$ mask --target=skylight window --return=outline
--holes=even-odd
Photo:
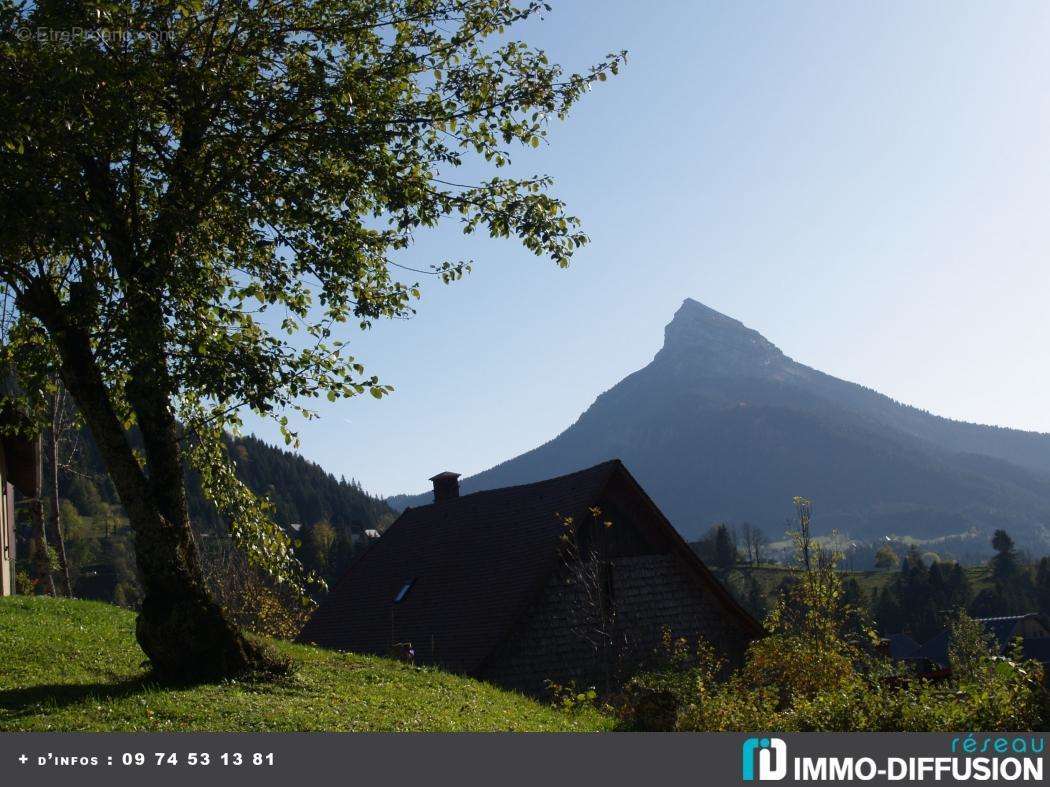
[[[416,579],[412,579],[405,583],[394,598],[394,603],[398,603],[402,602],[412,587]]]

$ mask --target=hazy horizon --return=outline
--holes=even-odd
[[[1040,4],[931,4],[890,7],[665,3],[641,16],[635,3],[557,3],[547,21],[521,33],[570,67],[581,67],[610,50],[630,50],[626,71],[593,91],[568,121],[554,126],[550,146],[517,154],[514,171],[548,173],[593,240],[564,272],[509,242],[463,238],[455,224],[427,234],[399,262],[419,268],[446,258],[474,257],[475,273],[450,287],[427,281],[417,318],[346,335],[367,369],[398,389],[388,400],[357,399],[320,406],[321,419],[302,425],[302,454],[337,475],[357,478],[367,490],[384,495],[424,490],[431,474],[445,468],[469,475],[544,443],[569,426],[596,396],[648,362],[660,347],[663,329],[683,299],[690,297],[757,330],[800,363],[952,419],[1050,433],[1050,366],[1045,362],[1050,271],[1043,258],[1050,245],[1050,154],[1044,142],[1050,129],[1050,7]],[[251,417],[246,430],[278,443],[277,429]]]

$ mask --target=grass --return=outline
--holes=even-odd
[[[770,565],[760,565],[755,567],[738,566],[736,570],[750,571],[767,597],[773,593],[782,581],[799,570],[789,567]],[[869,597],[887,585],[898,576],[898,567],[888,570],[844,571],[844,577],[854,578]],[[989,571],[986,566],[971,566],[964,568],[975,593],[992,585]]]
[[[589,731],[611,729],[614,721],[588,708],[570,714],[478,681],[384,659],[277,642],[273,645],[296,664],[293,675],[270,682],[233,682],[175,687],[158,685],[151,680],[133,635],[134,613],[104,603],[33,597],[0,598],[0,731]]]

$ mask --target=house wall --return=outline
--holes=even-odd
[[[4,465],[3,451],[0,449],[0,596],[13,595],[15,590],[14,584],[15,568],[15,543],[14,538],[13,489],[6,481],[6,469]]]
[[[565,569],[553,572],[533,607],[484,668],[481,678],[536,696],[545,693],[548,679],[565,686],[572,681],[578,687],[605,687],[607,671],[613,680],[659,648],[665,626],[675,639],[684,637],[692,646],[701,635],[732,661],[740,659],[748,638],[708,590],[700,586],[674,554],[643,554],[613,558],[611,590],[616,622],[611,669],[607,669],[599,652],[587,639],[593,637],[594,615],[587,613],[586,595],[572,577],[575,572]]]

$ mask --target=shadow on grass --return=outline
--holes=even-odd
[[[0,690],[0,721],[18,719],[65,708],[93,700],[100,703],[127,698],[147,691],[191,689],[208,685],[220,685],[223,681],[193,680],[166,680],[149,671],[134,677],[120,678],[114,676],[112,680],[78,684],[42,684],[33,686]],[[271,687],[291,684],[291,678],[295,675],[290,659],[285,670],[279,673],[260,673],[241,676],[240,685],[247,688],[258,686]]]
[[[154,675],[147,674],[115,681],[78,684],[44,684],[22,688],[0,690],[0,718],[18,719],[48,711],[69,707],[91,700],[102,702],[126,698],[149,690],[188,686],[184,683],[178,684],[160,682]]]

